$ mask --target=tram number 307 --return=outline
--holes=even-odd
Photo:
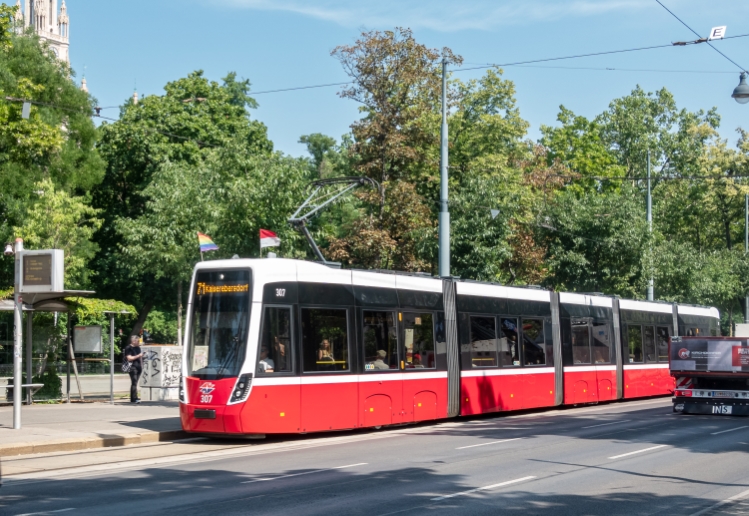
[[[213,396],[209,394],[207,395],[201,395],[201,403],[202,403],[206,404],[211,403]]]
[[[732,407],[729,405],[724,405],[720,406],[713,406],[712,409],[712,413],[715,414],[732,414]]]
[[[275,288],[276,296],[277,298],[281,298],[285,297],[286,293],[286,289],[280,288],[276,289]]]

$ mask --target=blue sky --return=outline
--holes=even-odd
[[[231,70],[252,81],[253,92],[346,81],[348,77],[330,53],[337,45],[353,43],[362,29],[391,29],[396,26],[412,27],[417,40],[433,48],[449,47],[464,58],[466,64],[501,63],[662,44],[695,37],[653,0],[475,0],[469,3],[443,0],[376,1],[312,0],[67,0],[71,21],[71,57],[79,79],[85,73],[89,87],[101,106],[119,106],[137,88],[140,94],[161,94],[165,83],[202,68],[210,78],[218,80]],[[554,124],[560,104],[590,118],[603,111],[612,99],[628,94],[638,83],[649,92],[665,86],[675,94],[678,106],[693,110],[717,107],[722,117],[721,134],[734,144],[737,126],[748,127],[749,105],[740,106],[729,97],[738,80],[738,69],[705,44],[580,59],[505,69],[505,77],[515,82],[520,113],[531,125],[528,136],[537,140],[541,124]],[[293,155],[304,155],[304,147],[297,143],[300,135],[319,132],[339,138],[359,115],[355,102],[337,97],[338,87],[256,95],[260,106],[251,116],[264,122],[277,149]],[[727,35],[749,34],[749,2],[742,0],[661,0],[703,36],[714,26],[727,25]],[[749,37],[717,42],[716,46],[742,66],[749,67]],[[481,76],[481,70],[457,72],[462,80]],[[117,117],[117,108],[102,113]]]

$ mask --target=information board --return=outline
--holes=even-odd
[[[73,337],[74,349],[76,353],[103,353],[102,336],[102,327],[97,325],[98,326],[78,326],[74,327],[74,333]]]
[[[35,293],[58,292],[64,291],[64,254],[62,250],[39,250],[37,251],[22,251],[20,254],[21,266],[20,291],[23,293]]]
[[[28,286],[52,286],[52,255],[51,254],[41,254],[24,257],[23,264],[23,283]]]
[[[709,338],[691,337],[675,337],[671,339],[670,358],[670,370],[675,371],[720,372],[749,372],[749,339],[726,338],[716,337]]]

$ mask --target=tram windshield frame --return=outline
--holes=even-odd
[[[187,364],[187,376],[205,380],[216,380],[237,377],[244,363],[248,341],[252,300],[252,273],[250,269],[235,269],[231,270],[200,270],[196,273],[193,293],[191,319],[188,337]]]

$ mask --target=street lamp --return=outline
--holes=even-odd
[[[735,88],[731,96],[740,104],[745,104],[749,102],[749,86],[746,82],[746,73],[742,72],[740,75],[740,81],[739,85]]]

